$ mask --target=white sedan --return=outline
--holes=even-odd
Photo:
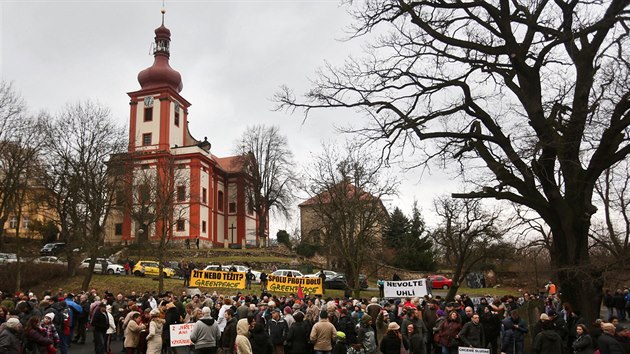
[[[34,259],[33,258],[33,263],[39,263],[54,264],[58,264],[62,265],[67,264],[67,263],[59,259],[58,257],[54,256],[41,256]]]
[[[124,274],[124,268],[122,265],[116,264],[111,263],[110,261],[103,258],[97,258],[94,269],[94,273],[102,273],[102,265],[103,261],[107,262],[107,274],[111,275],[116,274]],[[81,269],[88,269],[91,258],[85,258],[78,267]]]
[[[247,273],[248,269],[252,268],[247,267],[242,265],[235,265],[229,264],[231,265],[222,265],[221,267],[222,271],[229,271],[230,268],[233,267],[235,268],[237,272],[242,272]],[[260,282],[260,278],[261,272],[256,271],[252,269],[251,273],[255,275],[254,283],[258,283]],[[219,265],[209,265],[204,269],[207,270],[218,270]]]

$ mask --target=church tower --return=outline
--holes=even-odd
[[[137,78],[141,88],[128,94],[130,99],[129,143],[127,153],[115,157],[127,163],[126,187],[117,193],[116,200],[121,200],[106,232],[106,242],[113,244],[146,241],[154,242],[167,234],[171,245],[188,242],[194,245],[198,239],[202,247],[231,247],[236,248],[253,247],[259,244],[259,238],[256,233],[258,220],[252,208],[247,205],[246,194],[250,179],[244,168],[244,156],[217,157],[211,153],[211,145],[206,138],[200,142],[190,134],[188,123],[188,108],[192,105],[181,96],[183,86],[181,74],[169,66],[171,33],[164,25],[164,10],[162,10],[162,25],[155,30],[155,41],[153,45],[154,64],[139,73]],[[173,199],[168,204],[157,202],[159,190],[168,190]],[[155,217],[164,205],[172,206],[169,217]],[[143,193],[151,197],[140,198]],[[146,183],[141,180],[149,175]]]

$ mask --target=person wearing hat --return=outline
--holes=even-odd
[[[375,332],[372,327],[372,317],[368,314],[364,314],[362,317],[357,330],[357,340],[358,344],[357,346],[353,345],[353,348],[358,349],[363,349],[366,354],[376,354],[377,350],[376,340],[376,336]]]
[[[22,328],[21,324],[17,318],[9,318],[4,324],[4,330],[0,332],[0,353],[19,353],[21,349],[20,333]]]
[[[47,337],[53,339],[53,343],[56,348],[60,344],[60,338],[57,330],[53,323],[54,317],[55,319],[55,314],[51,312],[45,314],[41,321],[41,326],[45,332]]]
[[[542,331],[536,335],[534,339],[533,350],[534,354],[555,354],[563,352],[563,341],[559,334],[554,329],[553,321],[551,319],[547,314],[543,313],[540,317]]]
[[[162,337],[164,322],[165,321],[159,317],[161,313],[159,309],[153,309],[150,313],[151,319],[149,323],[149,332],[146,338],[147,344],[147,349],[146,354],[160,354],[162,350]]]
[[[380,343],[379,348],[382,354],[400,354],[403,345],[405,350],[409,350],[409,343],[407,339],[403,337],[400,330],[400,326],[395,322],[390,322],[388,326],[386,334],[379,343]]]
[[[348,350],[348,346],[346,340],[346,335],[345,333],[341,331],[337,331],[337,339],[335,343],[335,345],[331,354],[346,354]]]
[[[310,334],[310,339],[314,346],[314,350],[316,354],[322,353],[326,353],[332,351],[334,342],[336,338],[336,330],[334,326],[328,319],[328,313],[325,309],[320,312],[320,319],[313,327]]]

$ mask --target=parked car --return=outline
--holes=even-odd
[[[235,267],[237,272],[242,272],[246,273],[251,268],[243,265],[236,265],[230,264],[228,265],[222,265],[221,267],[222,271],[227,271],[233,266]],[[252,269],[251,271],[253,275],[254,273],[255,278],[253,282],[258,283],[260,282],[260,278],[261,272]],[[204,268],[204,270],[218,270],[219,266],[220,265],[209,265]]]
[[[55,256],[41,256],[34,259],[33,258],[33,263],[40,263],[57,264],[61,265],[68,264]]]
[[[173,277],[180,279],[184,279],[185,275],[185,273],[184,269],[180,268],[179,262],[171,261],[169,262],[165,262],[165,266],[170,268],[174,270],[175,273],[174,273]]]
[[[13,263],[17,263],[17,255],[13,253],[0,253],[0,264],[6,264]]]
[[[40,255],[44,256],[49,255],[55,255],[60,253],[65,247],[65,243],[61,242],[58,242],[54,243],[48,243],[43,246],[40,251]]]
[[[333,277],[341,273],[339,273],[329,270],[323,270],[323,271],[326,276],[326,278]],[[304,277],[320,277],[320,275],[322,271],[318,271],[317,273],[304,275]]]
[[[349,287],[346,280],[344,275],[342,274],[337,274],[326,278],[323,285],[325,289],[336,289],[345,290],[349,288]]]
[[[428,283],[429,281],[432,285],[432,289],[448,289],[453,286],[452,285],[453,281],[450,279],[444,276],[440,275],[431,275],[427,277]]]
[[[113,275],[114,274],[124,274],[124,266],[117,264],[115,264],[104,258],[97,258],[94,268],[94,273],[102,273],[102,265],[103,261],[107,262],[107,274]],[[81,269],[85,269],[89,268],[89,264],[92,258],[86,258],[80,263],[79,268]]]
[[[304,275],[300,272],[296,270],[286,269],[280,269],[271,273],[271,275],[278,276],[287,276],[300,277],[304,277]]]
[[[137,262],[132,271],[133,274],[137,276],[144,276],[148,275],[159,276],[159,263],[156,261],[151,261],[141,260]],[[163,267],[163,274],[166,278],[174,276],[175,270],[169,267]],[[144,273],[142,270],[144,266]]]

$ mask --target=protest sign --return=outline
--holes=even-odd
[[[490,354],[490,349],[482,348],[458,347],[458,353],[461,354]]]
[[[323,294],[322,279],[318,277],[296,277],[276,276],[270,275],[268,278],[268,284],[267,289],[271,292],[277,292],[298,293],[298,289],[301,287],[302,292],[305,294]]]
[[[426,279],[418,279],[416,280],[392,281],[384,281],[384,297],[388,298],[415,297],[422,297],[428,294]]]
[[[194,269],[191,274],[190,286],[193,287],[218,288],[239,289],[245,289],[245,283],[246,273],[242,272],[229,272],[209,270],[198,270]]]
[[[187,346],[192,344],[190,339],[190,335],[193,329],[194,323],[187,324],[182,324],[170,325],[170,343],[171,347],[182,346]]]

